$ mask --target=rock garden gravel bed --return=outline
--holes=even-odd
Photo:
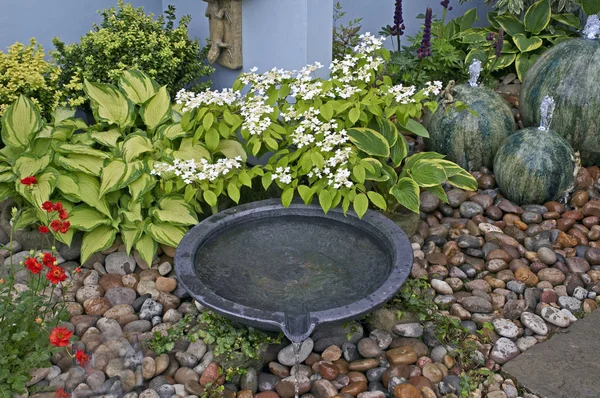
[[[320,328],[302,346],[299,366],[295,367],[291,345],[272,346],[262,355],[263,366],[227,383],[211,347],[201,342],[177,341],[171,352],[157,355],[144,344],[156,332],[165,333],[185,315],[202,311],[178,285],[172,266],[172,252],[162,253],[150,270],[139,258],[126,255],[123,246],[117,244],[84,264],[81,273],[72,273],[77,266],[76,249],[62,250],[59,261],[72,276],[72,282],[65,294],[70,321],[65,324],[79,339],[74,346],[92,357],[86,368],[79,367],[65,351],[52,357],[52,367],[32,371],[31,390],[44,391],[29,395],[36,398],[54,397],[56,388],[66,389],[72,397],[187,398],[207,396],[204,385],[224,384],[223,396],[229,398],[288,398],[294,396],[294,377],[298,376],[300,396],[326,398],[334,396],[366,398],[394,398],[475,397],[501,398],[536,397],[519,389],[513,381],[502,377],[500,366],[531,347],[548,339],[596,308],[600,291],[600,168],[592,167],[579,171],[576,189],[567,203],[550,202],[543,205],[517,206],[502,198],[496,190],[493,176],[484,171],[475,173],[480,189],[477,193],[453,189],[447,192],[449,204],[443,204],[432,194],[424,192],[421,198],[421,220],[416,233],[411,237],[415,258],[411,278],[426,278],[430,287],[421,293],[430,297],[439,309],[438,314],[453,319],[471,333],[475,348],[468,359],[479,367],[479,379],[465,378],[466,365],[461,351],[440,337],[434,324],[420,314],[403,312],[399,318],[396,309],[389,307],[377,310],[362,322],[349,325],[331,325]],[[20,251],[13,256],[16,261],[22,260],[27,252]]]

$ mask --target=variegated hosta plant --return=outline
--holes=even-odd
[[[314,76],[321,64],[309,65],[298,72],[274,69],[262,74],[252,72],[241,75],[232,90],[196,94],[183,91],[178,94],[178,100],[188,112],[182,118],[182,127],[216,147],[220,136],[226,136],[238,126],[248,152],[256,156],[269,152],[273,153],[263,170],[254,170],[253,175],[262,174],[262,183],[265,190],[275,182],[281,192],[283,204],[287,206],[297,195],[307,204],[316,197],[325,212],[339,205],[346,211],[351,207],[361,218],[370,206],[393,213],[402,205],[414,212],[419,212],[420,189],[430,190],[442,200],[448,201],[441,183],[447,182],[460,188],[477,189],[476,181],[464,170],[436,153],[422,153],[408,157],[408,146],[401,130],[428,137],[427,131],[417,121],[425,107],[434,110],[437,104],[432,97],[441,91],[441,82],[430,82],[420,90],[413,86],[393,85],[389,77],[379,78],[384,60],[389,54],[382,47],[382,39],[366,34],[361,37],[354,54],[347,54],[344,59],[334,61],[330,67],[330,79],[322,79]],[[178,165],[169,166],[188,176],[187,182],[196,182],[196,176]]]
[[[144,261],[151,264],[159,244],[175,247],[191,225],[198,223],[197,214],[203,212],[203,208],[216,207],[217,198],[226,190],[232,191],[247,182],[248,172],[245,167],[246,154],[241,144],[235,140],[235,128],[222,136],[215,145],[194,140],[193,134],[182,129],[181,114],[172,106],[166,86],[160,87],[142,72],[131,70],[123,74],[117,86],[86,81],[84,87],[97,123],[88,126],[66,109],[57,109],[52,124],[44,124],[36,107],[27,97],[21,97],[9,107],[3,119],[2,139],[6,147],[0,150],[0,199],[14,198],[23,205],[23,221],[19,227],[45,219],[40,207],[46,200],[60,200],[68,212],[71,228],[67,234],[56,234],[56,238],[69,246],[75,231],[83,231],[81,261],[85,262],[92,253],[109,248],[119,235],[128,251],[137,250]],[[175,179],[158,179],[152,172],[157,164],[175,159],[206,165],[236,162],[238,166],[221,170],[202,191]],[[36,177],[28,180],[26,185],[20,181],[28,177]]]

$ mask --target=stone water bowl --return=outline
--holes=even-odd
[[[283,207],[279,200],[266,200],[232,208],[209,217],[189,231],[178,246],[175,256],[175,269],[180,282],[196,301],[225,317],[263,330],[281,330],[293,342],[300,342],[307,338],[318,324],[355,319],[367,314],[393,297],[409,274],[413,259],[412,248],[404,232],[393,222],[377,212],[368,211],[361,220],[352,211],[344,215],[340,209],[332,209],[325,215],[319,206],[294,203],[287,208]]]

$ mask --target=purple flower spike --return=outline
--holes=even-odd
[[[498,38],[497,39],[493,44],[493,46],[495,50],[495,54],[497,58],[501,58],[504,42],[504,30],[501,28],[498,34]]]
[[[432,15],[432,8],[427,8],[425,16],[424,29],[423,33],[423,37],[420,48],[417,51],[417,55],[419,59],[426,57],[431,56],[431,37]]]
[[[451,10],[452,10],[452,7],[449,7],[450,0],[442,0],[440,4],[446,9]]]
[[[405,27],[403,17],[402,4],[402,0],[396,0],[395,4],[394,19],[394,24],[391,29],[392,33],[392,36],[402,36],[404,32]]]

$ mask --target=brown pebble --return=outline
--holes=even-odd
[[[367,382],[367,378],[366,377],[363,373],[355,371],[352,371],[347,374],[347,375],[351,384],[352,383]]]
[[[514,271],[516,279],[526,284],[527,286],[532,287],[536,286],[539,281],[539,278],[528,268],[519,268],[515,271]]]
[[[346,387],[342,388],[340,392],[343,394],[349,394],[353,396],[356,396],[362,392],[367,391],[368,386],[366,381],[363,381],[359,382],[352,382],[348,385]]]
[[[371,359],[363,359],[351,362],[349,365],[349,370],[354,371],[365,371],[376,367],[379,366],[379,361],[373,358],[369,358]]]
[[[397,385],[394,389],[394,398],[422,398],[422,395],[417,388],[410,384],[405,383]]]

